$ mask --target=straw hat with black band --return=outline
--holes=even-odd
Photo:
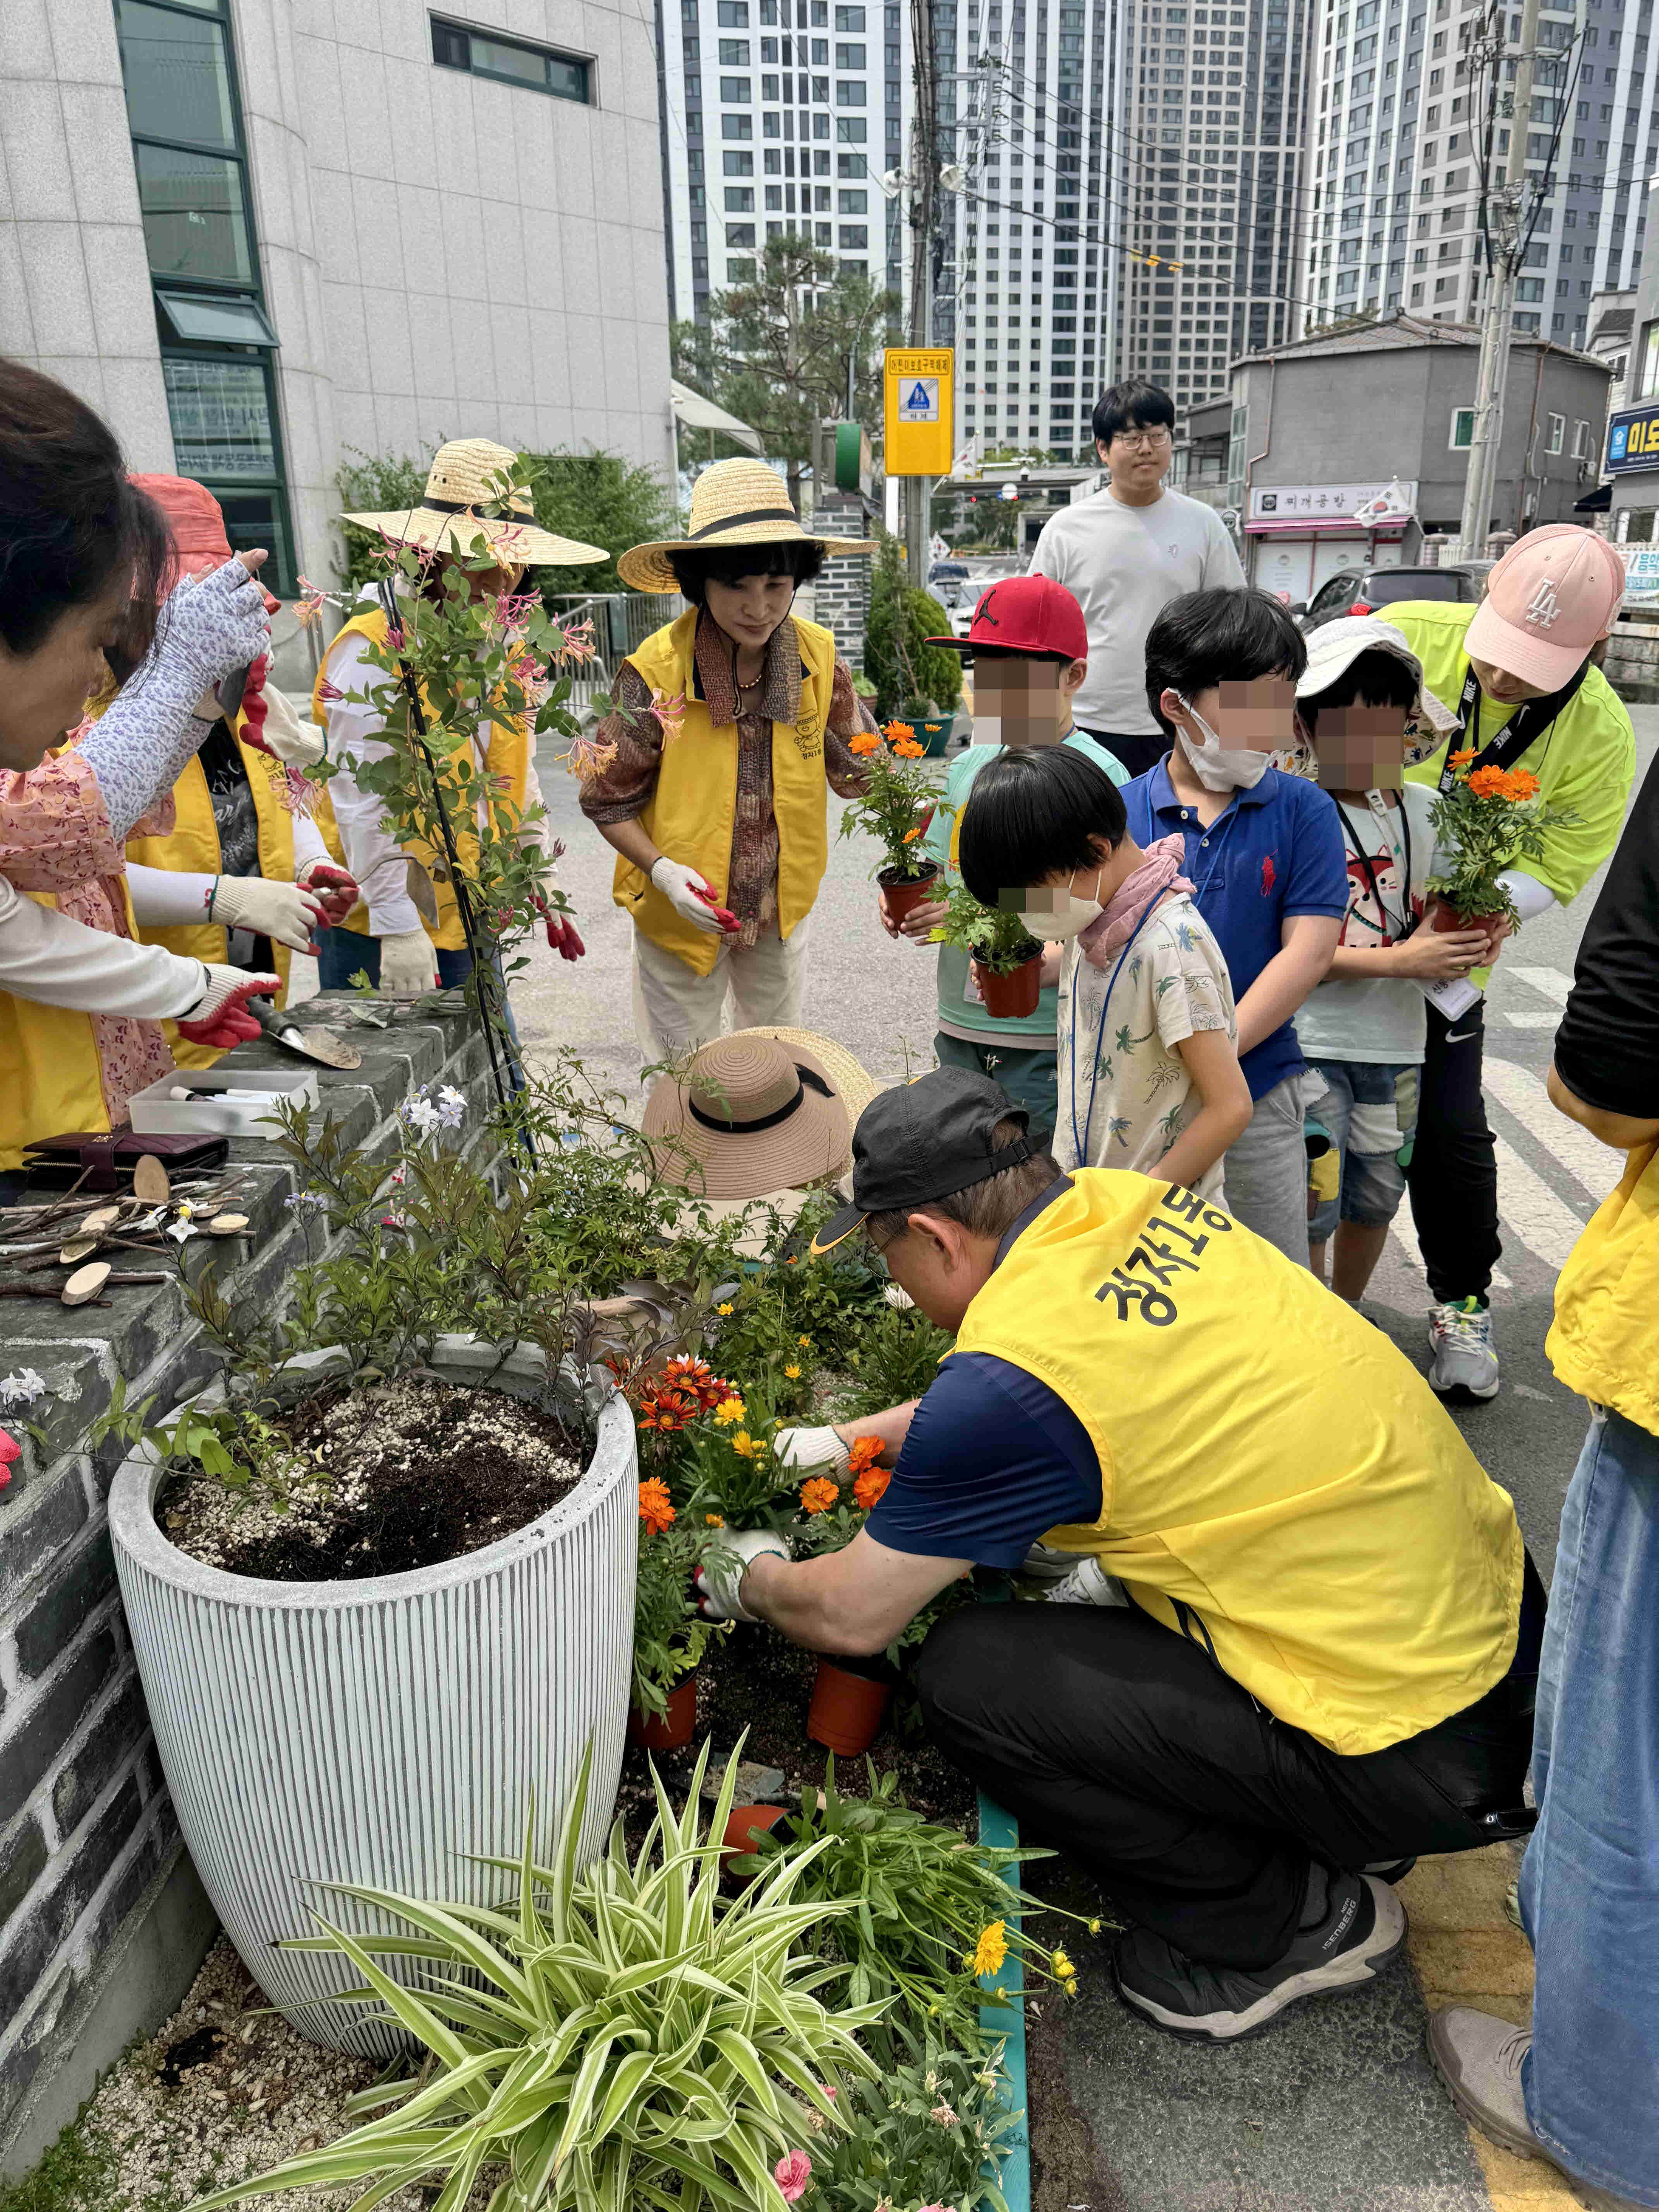
[[[631,548],[617,559],[618,572],[625,582],[641,592],[672,594],[681,588],[668,555],[784,544],[817,544],[829,556],[872,556],[877,549],[873,539],[831,538],[804,529],[788,498],[783,480],[763,462],[738,458],[716,463],[704,471],[693,486],[687,536],[672,540],[654,541]]]
[[[849,1160],[853,1125],[876,1086],[852,1057],[808,1031],[750,1030],[716,1040],[696,1053],[683,1076],[665,1075],[655,1083],[641,1122],[645,1135],[655,1139],[665,1176],[713,1200],[758,1198],[840,1174]]]
[[[402,511],[343,514],[342,520],[382,534],[397,544],[440,550],[475,551],[481,538],[506,568],[583,565],[607,559],[605,550],[560,536],[536,526],[530,492],[516,482],[520,459],[515,452],[485,439],[447,441],[433,459],[422,504]]]

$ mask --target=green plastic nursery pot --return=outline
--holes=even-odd
[[[891,1694],[891,1683],[854,1672],[821,1657],[807,1718],[807,1734],[811,1740],[838,1755],[857,1755],[867,1750],[881,1726]]]
[[[767,1804],[749,1804],[733,1807],[726,1823],[722,1840],[721,1863],[723,1870],[729,1871],[733,1859],[754,1852],[757,1847],[752,1831],[769,1832],[787,1816],[785,1808]]]
[[[882,906],[891,921],[901,922],[917,905],[936,896],[935,886],[940,872],[937,864],[930,864],[924,874],[913,877],[900,876],[895,869],[883,868],[877,876]]]
[[[1040,1000],[1042,958],[1040,953],[1005,973],[985,969],[976,959],[972,963],[972,971],[988,1014],[996,1018],[1021,1018],[1036,1013]]]
[[[697,1677],[696,1669],[682,1677],[667,1698],[665,1711],[661,1715],[642,1713],[637,1707],[630,1707],[627,1728],[629,1741],[650,1752],[679,1751],[689,1746],[696,1731],[697,1711]]]

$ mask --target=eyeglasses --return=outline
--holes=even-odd
[[[1138,450],[1157,451],[1171,442],[1171,434],[1166,427],[1158,427],[1149,430],[1131,431],[1122,430],[1115,434],[1111,442],[1115,445]]]

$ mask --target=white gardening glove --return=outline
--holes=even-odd
[[[217,880],[210,908],[210,921],[228,928],[240,928],[271,938],[299,951],[307,951],[314,932],[328,924],[320,897],[292,884],[252,877],[221,876]]]
[[[706,1620],[752,1622],[758,1618],[741,1605],[738,1593],[745,1571],[756,1558],[768,1553],[787,1560],[791,1554],[783,1539],[770,1531],[736,1531],[723,1529],[715,1533],[696,1578],[701,1613]]]
[[[263,1034],[259,1019],[248,1011],[247,1000],[254,997],[273,999],[281,988],[278,976],[252,974],[219,963],[201,963],[205,984],[202,996],[176,1018],[179,1033],[192,1042],[223,1050],[258,1038]]]
[[[799,1471],[828,1466],[844,1473],[850,1462],[849,1449],[832,1425],[787,1427],[778,1430],[774,1441],[775,1456],[781,1466]]]
[[[698,929],[712,934],[722,934],[722,926],[715,918],[716,908],[709,902],[713,890],[697,872],[665,856],[659,857],[650,871],[650,882],[670,902],[680,916]]]
[[[422,996],[437,988],[436,960],[434,945],[423,928],[380,936],[380,979],[378,989],[384,995],[408,998]]]

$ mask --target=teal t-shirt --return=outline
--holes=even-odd
[[[974,1040],[994,1037],[1022,1049],[1054,1048],[1057,1029],[1057,993],[1053,986],[1042,989],[1036,1013],[1022,1018],[996,1018],[988,1015],[971,984],[969,955],[959,947],[940,945],[938,963],[938,1022],[945,1033]],[[953,829],[977,774],[1002,748],[972,742],[951,762],[943,795],[922,842],[923,851],[942,866],[948,885],[957,880],[951,866]],[[1062,742],[1083,753],[1121,787],[1130,780],[1127,770],[1103,744],[1075,729]]]

